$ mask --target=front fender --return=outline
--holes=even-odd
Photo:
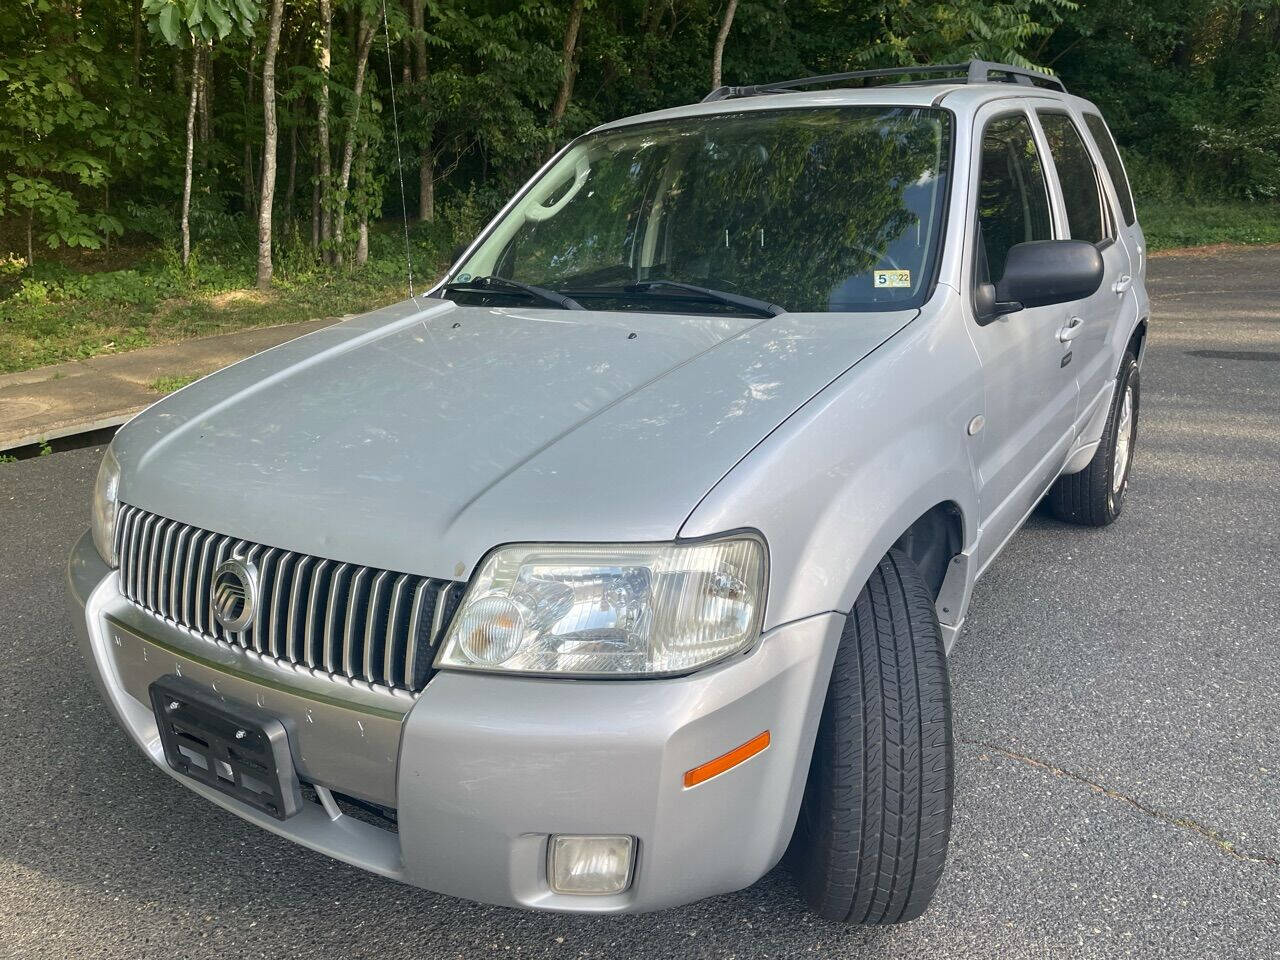
[[[982,410],[983,392],[980,361],[966,332],[953,293],[940,286],[940,294],[921,316],[810,400],[745,457],[698,505],[680,531],[689,538],[742,527],[760,529],[769,544],[771,574],[765,620],[766,629],[820,612],[849,610],[878,560],[916,519],[939,502],[954,502],[963,517],[965,550],[976,539],[977,493],[967,423]]]

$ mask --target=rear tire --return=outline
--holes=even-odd
[[[879,562],[847,618],[823,710],[799,821],[789,851],[790,865],[812,910],[828,920],[865,924],[901,923],[918,917],[929,904],[942,873],[949,841],[953,787],[953,752],[949,679],[945,652],[931,594],[911,560],[895,548]]]
[[[1132,352],[1126,352],[1117,380],[1117,385],[1102,437],[1094,456],[1084,470],[1057,478],[1048,496],[1048,505],[1053,515],[1066,522],[1091,526],[1107,526],[1121,514],[1128,485],[1136,442],[1140,394],[1140,377],[1136,359]]]

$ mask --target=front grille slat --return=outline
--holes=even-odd
[[[418,694],[430,679],[432,659],[466,586],[460,582],[363,566],[255,543],[186,524],[121,503],[115,543],[120,561],[120,589],[130,603],[208,640],[231,644],[268,658],[309,668],[316,672]],[[212,582],[219,567],[232,556],[255,565],[260,576],[256,613],[251,625],[233,635],[212,613]]]
[[[150,555],[149,550],[155,527],[159,520],[159,517],[145,517],[140,525],[139,530],[139,546],[136,558],[137,563],[133,575],[135,594],[141,601],[144,596],[147,564],[147,559]]]
[[[285,646],[285,659],[295,663],[304,663],[305,626],[299,630],[299,617],[306,614],[301,604],[303,590],[310,590],[311,582],[311,569],[315,564],[315,558],[301,555],[294,566],[287,610],[286,614],[287,618],[284,642]],[[279,593],[283,595],[283,584],[279,584]]]
[[[406,638],[404,681],[406,686],[410,685],[415,674],[418,647],[417,638],[424,622],[430,615],[431,604],[436,600],[435,593],[430,589],[432,581],[423,581],[415,591]]]
[[[324,607],[322,602],[333,565],[332,561],[325,559],[319,561],[313,574],[309,589],[306,610],[306,625],[303,631],[303,641],[305,648],[305,662],[308,667],[314,669],[321,664],[324,626],[323,613]]]
[[[199,567],[203,545],[207,538],[206,532],[191,527],[192,532],[187,553],[187,560],[184,568],[182,584],[179,588],[183,601],[182,620],[187,623],[194,624],[196,616],[195,591],[188,589],[185,585],[194,584]]]
[[[172,534],[169,561],[163,586],[166,615],[175,622],[182,619],[182,604],[178,590],[181,579],[182,569],[185,563],[185,552],[189,535],[193,529],[183,524],[175,524]]]
[[[388,611],[384,605],[390,593],[390,584],[394,575],[391,571],[383,571],[374,578],[368,601],[364,630],[363,677],[370,682],[378,682],[385,638],[385,621]]]
[[[367,590],[370,577],[370,569],[362,567],[352,577],[348,595],[343,642],[342,672],[347,676],[358,676],[358,665],[362,660],[364,613],[368,600]]]
[[[161,519],[153,529],[152,534],[153,551],[149,559],[146,576],[147,586],[146,602],[149,609],[155,612],[160,612],[158,605],[159,601],[159,592],[158,588],[161,578],[161,565],[164,561],[166,554],[163,545],[172,522],[166,519]]]
[[[382,682],[389,686],[403,683],[403,679],[395,675],[396,664],[403,662],[403,656],[399,650],[401,640],[406,638],[407,616],[406,603],[412,595],[406,587],[411,585],[412,578],[408,575],[401,575],[395,581],[388,606],[388,612],[382,644],[383,648]]]
[[[137,607],[213,641],[229,643],[267,658],[343,678],[418,694],[430,677],[430,660],[465,584],[358,565],[246,541],[198,528],[122,503],[116,533],[122,593]],[[212,613],[212,584],[218,567],[232,556],[255,566],[258,572],[257,612],[252,623],[242,632],[229,633]]]
[[[280,561],[280,550],[266,547],[257,563],[259,575],[258,609],[255,616],[252,643],[258,652],[275,654],[274,624],[272,614],[275,598],[274,592],[276,571]]]
[[[342,623],[345,619],[348,602],[347,590],[352,574],[351,564],[342,563],[336,568],[330,580],[329,598],[324,624],[324,635],[322,655],[322,668],[328,672],[333,673],[339,672],[337,658],[343,643]]]

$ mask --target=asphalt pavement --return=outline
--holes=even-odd
[[[1116,957],[1259,958],[1280,956],[1280,387],[1280,249],[1243,249],[1156,259],[1150,267],[1155,316],[1144,370],[1136,460],[1125,514],[1112,528],[1089,531],[1036,516],[981,581],[952,662],[957,742],[956,811],[950,858],[935,903],[921,920],[895,929],[842,928],[809,916],[782,868],[745,891],[655,915],[593,918],[535,914],[462,902],[375,878],[268,834],[205,802],[150,766],[112,723],[78,657],[63,600],[62,566],[68,547],[86,526],[88,497],[101,447],[0,465],[0,652],[8,666],[0,680],[0,957],[68,957],[638,957]]]

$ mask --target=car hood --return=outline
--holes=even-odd
[[[355,563],[438,577],[464,577],[495,544],[520,541],[653,541],[673,539],[696,504],[749,450],[817,392],[912,320],[916,311],[875,314],[788,314],[771,319],[610,312],[466,307],[421,297],[340,323],[242,361],[179,391],[140,414],[115,439],[123,501],[173,519],[252,541]]]

